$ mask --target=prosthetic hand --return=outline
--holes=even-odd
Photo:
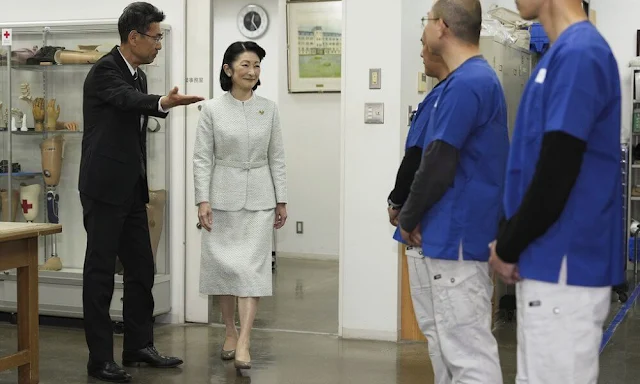
[[[39,208],[41,188],[40,184],[33,184],[26,186],[21,186],[20,191],[20,198],[23,216],[27,222],[33,222],[37,217],[39,212],[40,206]]]
[[[51,131],[55,131],[58,118],[60,114],[60,107],[58,104],[56,108],[56,99],[50,99],[47,105],[46,114],[46,126],[47,130]]]
[[[33,97],[30,93],[30,85],[27,83],[22,83],[21,86],[21,93],[20,100],[26,101],[29,105],[32,105],[33,101]]]
[[[16,123],[12,124],[12,129],[16,131],[22,128],[24,122],[26,125],[26,116],[22,111],[17,108],[12,108],[11,112],[12,116],[15,119],[11,120]]]
[[[56,124],[56,129],[58,130],[77,131],[78,129],[78,124],[75,122],[66,122],[58,121]]]
[[[44,127],[45,111],[45,102],[44,98],[39,97],[35,99],[32,105],[32,109],[35,125],[35,131],[43,131]]]

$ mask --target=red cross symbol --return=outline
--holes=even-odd
[[[4,35],[5,39],[8,39],[10,36],[9,32],[7,31],[5,31]]]
[[[28,201],[24,199],[23,198],[21,208],[22,206],[23,212],[24,214],[28,213],[29,209],[33,207],[33,205],[26,202]]]

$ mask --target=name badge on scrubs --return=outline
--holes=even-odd
[[[543,69],[540,69],[536,77],[535,82],[541,84],[545,82],[547,72],[546,68],[541,68]]]

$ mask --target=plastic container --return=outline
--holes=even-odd
[[[541,54],[545,53],[549,47],[550,43],[548,38],[541,24],[539,23],[533,23],[530,28],[530,51],[535,52]]]

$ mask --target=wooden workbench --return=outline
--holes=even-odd
[[[17,268],[17,310],[18,352],[0,359],[0,371],[18,367],[18,384],[37,384],[39,380],[39,321],[38,298],[38,237],[62,232],[62,226],[58,224],[0,222],[0,271]]]

